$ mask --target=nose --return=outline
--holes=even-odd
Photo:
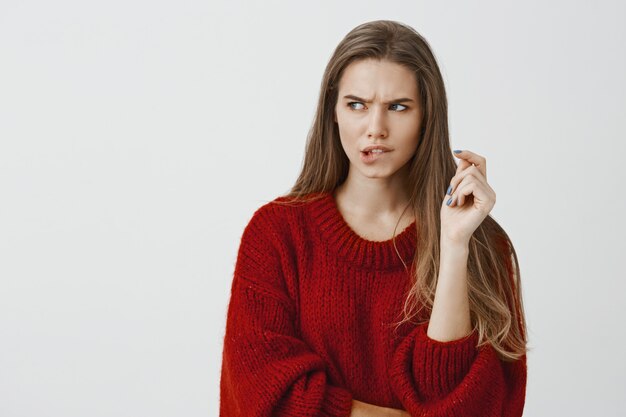
[[[387,136],[386,115],[384,110],[379,106],[373,106],[373,109],[370,113],[368,127],[368,137],[372,138],[385,137]]]

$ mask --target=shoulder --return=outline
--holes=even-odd
[[[272,225],[285,227],[295,222],[297,222],[303,211],[307,209],[309,205],[323,197],[324,193],[318,192],[313,193],[309,193],[299,197],[287,195],[276,196],[273,200],[264,202],[255,210],[250,219],[249,223],[257,223],[264,226],[268,226]]]
[[[302,227],[305,217],[304,212],[311,203],[323,196],[323,193],[310,193],[300,197],[295,197],[287,195],[278,196],[271,200],[263,202],[252,214],[244,230],[243,237],[247,237],[263,235],[263,239],[279,240],[286,241],[294,232]]]

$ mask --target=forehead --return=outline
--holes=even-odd
[[[414,73],[406,67],[397,63],[384,60],[365,59],[353,62],[345,68],[339,83],[339,90],[345,93],[362,94],[370,98],[374,94],[379,94],[395,96],[416,96],[417,92],[417,83]]]

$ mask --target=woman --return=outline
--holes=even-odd
[[[225,333],[220,390],[220,416],[521,416],[525,400],[526,374],[526,331],[517,257],[507,234],[489,214],[495,203],[495,193],[487,183],[485,158],[469,150],[451,152],[449,145],[446,96],[442,77],[428,43],[413,29],[401,23],[381,20],[362,24],[346,35],[334,52],[325,71],[316,116],[308,138],[302,172],[289,193],[264,204],[253,215],[243,233],[235,267]]]

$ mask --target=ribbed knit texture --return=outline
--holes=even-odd
[[[332,193],[320,193],[321,199],[294,207],[266,203],[255,212],[243,232],[234,271],[224,339],[220,385],[220,416],[350,416],[353,399],[381,406],[407,410],[412,416],[521,416],[524,405],[526,382],[526,357],[514,363],[501,362],[490,344],[478,349],[476,332],[458,340],[440,342],[427,337],[427,324],[418,326],[405,323],[396,329],[393,324],[402,318],[402,308],[410,283],[410,276],[398,254],[410,268],[416,244],[415,222],[396,234],[395,241],[369,241],[356,234],[345,221],[338,209]]]

